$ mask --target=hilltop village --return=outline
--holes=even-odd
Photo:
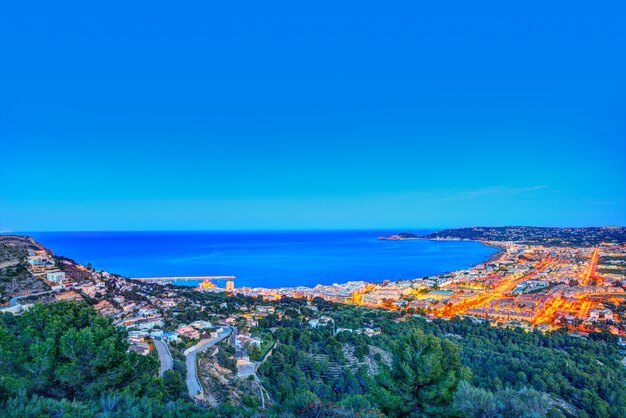
[[[611,342],[610,354],[626,347],[626,249],[624,228],[611,229],[609,239],[605,230],[591,231],[584,237],[585,247],[562,238],[550,240],[550,245],[510,241],[506,233],[483,243],[499,250],[491,259],[470,269],[433,276],[383,283],[351,282],[329,286],[277,288],[234,288],[231,281],[228,290],[205,284],[198,288],[138,282],[57,256],[28,237],[0,236],[0,312],[24,315],[37,304],[80,303],[88,305],[125,332],[129,351],[158,360],[160,376],[168,379],[178,393],[208,407],[243,405],[251,410],[275,408],[292,400],[291,391],[299,390],[294,373],[293,389],[285,389],[279,370],[290,355],[285,347],[295,344],[298,356],[292,367],[302,368],[312,399],[327,403],[338,397],[315,385],[334,385],[338,380],[362,379],[361,385],[368,385],[393,371],[401,349],[391,344],[395,334],[417,327],[446,340],[453,340],[469,351],[463,336],[474,328],[488,336],[491,328],[521,330],[535,336],[554,330],[554,337],[545,334],[547,339],[560,338],[563,333],[589,340],[588,344]],[[599,399],[581,401],[561,384],[560,398],[544,399],[545,412],[556,407],[565,417],[593,407]],[[554,394],[538,375],[542,366],[532,363],[518,363],[525,377],[511,375],[507,383],[517,388],[522,380],[536,389]],[[476,375],[490,372],[474,358],[461,358]],[[393,406],[367,404],[364,410],[393,415]],[[311,408],[310,401],[299,399],[290,412]],[[497,395],[502,378],[485,387]],[[333,389],[347,394],[354,390],[368,394],[364,386],[360,389]],[[451,236],[433,239],[474,239],[463,232],[463,238]],[[408,233],[388,239],[417,239]],[[456,411],[471,407],[454,404]],[[497,376],[484,376],[485,382]],[[496,334],[489,338],[503,338]]]

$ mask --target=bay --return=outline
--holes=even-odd
[[[394,234],[399,231],[367,231],[213,232],[32,232],[26,233],[57,254],[71,258],[82,264],[91,263],[94,268],[131,277],[200,276],[235,275],[235,287],[266,287],[311,286],[361,280],[372,282],[423,277],[467,268],[484,261],[498,250],[475,242],[413,240],[401,241],[377,240],[378,236]],[[425,234],[433,230],[414,230],[409,232]],[[197,282],[176,282],[182,285],[197,285]]]

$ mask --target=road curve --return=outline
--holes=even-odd
[[[186,361],[187,373],[186,382],[190,397],[201,397],[203,393],[203,390],[198,378],[197,371],[197,353],[202,352],[219,342],[230,335],[231,329],[225,326],[222,332],[221,332],[214,338],[202,340],[197,344],[186,352]]]
[[[163,341],[158,339],[154,339],[154,344],[159,358],[160,364],[159,376],[163,376],[166,370],[171,370],[173,366],[173,360],[170,352],[168,347]]]
[[[19,301],[21,299],[48,294],[53,292],[57,292],[61,289],[58,289],[54,290],[50,290],[33,293],[24,295],[16,296],[10,299],[10,304],[1,308],[0,309],[0,313],[1,313],[20,304]]]

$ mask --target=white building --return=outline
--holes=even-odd
[[[198,330],[202,330],[207,329],[212,327],[212,325],[209,321],[197,320],[188,325]]]
[[[63,282],[66,278],[65,273],[63,272],[58,271],[56,272],[48,272],[46,276],[47,280],[51,282],[59,283]]]

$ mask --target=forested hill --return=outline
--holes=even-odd
[[[453,229],[447,229],[421,237],[425,239],[444,240],[474,240],[497,241],[509,241],[528,244],[593,246],[602,243],[626,243],[626,227],[604,227],[570,228],[537,227],[525,226],[506,226],[504,227],[477,227]]]
[[[162,379],[157,376],[158,362],[155,356],[143,357],[129,351],[125,333],[86,305],[64,302],[47,305],[36,305],[22,316],[0,315],[0,416],[15,417],[61,416],[152,417],[258,416],[353,417],[358,416],[421,417],[436,416],[473,417],[626,417],[626,375],[613,335],[596,333],[588,339],[577,338],[558,332],[545,334],[514,329],[500,329],[462,319],[426,321],[420,318],[408,318],[400,313],[334,304],[316,298],[309,306],[305,300],[284,298],[276,302],[262,302],[275,307],[276,312],[258,321],[258,330],[272,333],[276,343],[274,354],[259,368],[259,382],[272,400],[265,410],[259,410],[259,404],[245,398],[243,403],[227,397],[218,408],[197,406],[190,402],[171,370]],[[306,327],[306,318],[312,314],[311,306],[330,319],[337,326]],[[250,304],[254,301],[243,298],[228,299],[222,294],[201,294],[203,303],[209,306],[233,300],[238,304]],[[365,328],[380,329],[374,336],[344,330],[356,330]]]
[[[165,375],[163,379],[158,377],[158,360],[153,356],[142,356],[129,351],[125,331],[112,325],[110,320],[97,314],[93,308],[72,302],[60,302],[46,305],[37,304],[20,317],[8,313],[0,314],[0,417],[149,417],[206,417],[207,413],[191,402],[180,397],[180,385],[170,379],[172,375]]]
[[[615,337],[609,334],[596,334],[587,339],[574,337],[563,332],[543,333],[536,331],[526,332],[521,329],[503,329],[465,319],[427,321],[421,318],[407,318],[398,313],[329,303],[315,300],[317,309],[333,319],[338,329],[358,329],[371,324],[380,326],[381,333],[372,337],[351,332],[340,332],[333,336],[331,327],[312,329],[300,327],[299,300],[285,301],[278,304],[292,304],[280,320],[274,315],[259,323],[260,327],[273,327],[279,344],[274,354],[259,370],[261,380],[281,409],[302,416],[351,416],[346,411],[356,411],[361,416],[383,416],[530,417],[617,417],[626,416],[626,370],[622,364]]]

